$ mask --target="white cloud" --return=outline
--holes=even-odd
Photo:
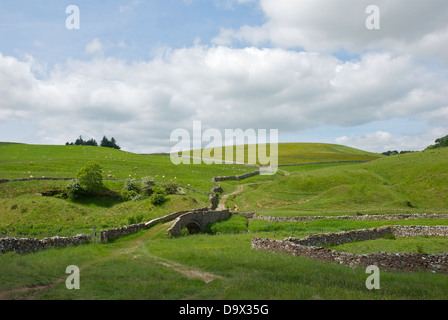
[[[380,8],[381,30],[367,30],[365,23],[368,16],[365,11],[372,1],[364,0],[340,0],[336,1],[320,0],[260,0],[260,6],[266,16],[267,22],[260,26],[243,26],[237,30],[227,29],[222,29],[220,34],[214,39],[215,43],[222,44],[228,44],[237,41],[254,45],[270,44],[277,47],[288,48],[303,48],[308,51],[331,52],[336,52],[343,48],[352,53],[364,52],[368,50],[386,50],[401,53],[408,53],[431,59],[438,58],[448,64],[448,59],[444,53],[448,48],[447,22],[448,10],[448,3],[444,0],[417,0],[413,1],[401,0],[377,0],[374,4]]]
[[[103,51],[103,46],[99,39],[96,38],[87,44],[85,50],[87,54],[91,54],[91,55],[95,54],[100,53]]]
[[[394,135],[388,132],[380,131],[363,135],[342,136],[335,139],[335,143],[370,151],[380,153],[392,150],[403,151],[419,151],[423,150],[428,146],[434,144],[435,139],[446,135],[448,128],[438,127],[424,132],[416,132],[412,134]]]
[[[228,129],[249,128],[280,129],[280,133],[297,131],[318,126],[329,125],[350,127],[395,117],[403,118],[427,115],[420,120],[425,124],[431,115],[445,114],[448,100],[448,80],[441,75],[417,64],[411,57],[374,53],[365,55],[359,61],[343,62],[330,55],[274,49],[236,48],[196,46],[174,50],[168,50],[151,60],[131,63],[112,58],[99,58],[89,61],[70,60],[39,77],[35,76],[36,63],[32,58],[22,61],[12,57],[0,55],[0,121],[4,123],[14,120],[30,123],[39,128],[39,139],[58,139],[63,143],[81,134],[99,138],[104,134],[115,137],[127,150],[139,152],[166,151],[173,145],[169,140],[171,131],[177,128],[190,129],[194,120],[201,120],[204,128]]]

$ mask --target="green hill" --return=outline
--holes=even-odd
[[[34,178],[47,177],[74,177],[79,169],[87,162],[93,160],[98,162],[103,167],[105,179],[110,175],[111,178],[123,179],[131,177],[139,179],[148,176],[157,177],[162,180],[178,179],[182,177],[186,183],[204,181],[208,183],[218,170],[231,174],[237,173],[242,174],[254,170],[250,167],[233,165],[226,166],[218,165],[197,166],[181,165],[177,166],[172,163],[169,156],[163,155],[142,155],[109,148],[85,146],[65,146],[43,145],[34,145],[11,143],[0,143],[0,179],[14,179],[34,177]]]
[[[379,154],[372,153],[349,147],[340,145],[317,143],[285,143],[283,144],[279,144],[278,150],[279,154],[279,164],[294,164],[318,162],[345,161],[365,161],[374,160],[383,156]]]
[[[281,143],[277,145],[278,149],[278,165],[285,165],[319,162],[353,161],[369,161],[383,157],[383,155],[364,151],[346,146],[332,144],[316,143]],[[231,161],[242,162],[237,157],[237,147],[227,146],[225,147],[221,147],[221,159],[230,160],[226,158],[226,152],[232,152],[233,154]],[[249,149],[254,147],[258,156],[258,145],[244,145],[244,163],[251,164],[260,164],[260,161],[257,156],[256,162],[251,160],[248,156]],[[215,158],[215,154],[212,148],[207,148],[200,151],[203,155],[203,158],[209,158],[204,155],[210,155]],[[194,150],[189,152],[191,156],[195,156],[199,152]],[[268,144],[267,149],[268,156],[272,155]]]
[[[12,180],[6,183],[0,183],[0,234],[36,236],[63,234],[76,234],[76,232],[85,232],[92,227],[105,228],[121,226],[127,224],[134,217],[147,221],[173,212],[208,206],[210,188],[215,186],[210,180],[217,175],[239,175],[254,171],[252,167],[240,165],[173,165],[168,155],[141,155],[108,148],[81,146],[62,146],[32,145],[12,143],[0,143],[0,180]],[[95,160],[102,166],[104,182],[107,190],[102,196],[73,201],[55,196],[38,196],[41,195],[61,195],[68,181],[37,180],[36,178],[74,178],[78,170],[91,160]],[[148,176],[153,178],[160,187],[171,181],[183,187],[186,195],[170,195],[168,202],[160,206],[153,206],[149,199],[136,202],[119,199],[126,179],[133,178],[137,180]],[[31,178],[35,178],[29,181],[13,181]]]
[[[446,274],[381,271],[381,279],[388,287],[373,291],[366,290],[366,271],[362,268],[352,268],[293,255],[271,253],[250,249],[253,237],[282,239],[289,237],[303,238],[311,234],[395,225],[448,225],[447,219],[365,220],[326,219],[310,221],[276,223],[236,215],[209,227],[218,234],[186,235],[172,239],[165,233],[171,224],[161,224],[111,242],[47,250],[25,255],[13,253],[0,254],[0,299],[74,300],[91,299],[188,300],[192,299],[245,300],[379,299],[383,300],[404,299],[447,299],[448,285]],[[0,183],[0,236],[9,235],[38,237],[92,233],[92,227],[105,228],[121,226],[137,219],[145,221],[177,211],[207,205],[211,177],[241,174],[254,171],[253,167],[238,165],[172,165],[170,157],[159,155],[138,155],[121,151],[96,147],[56,146],[39,146],[0,143],[0,180],[35,177],[72,177],[87,161],[96,160],[102,165],[106,178],[110,173],[115,180],[104,180],[105,186],[112,191],[119,191],[127,178],[152,176],[160,183],[173,180],[183,185],[189,184],[200,192],[188,190],[185,195],[170,195],[168,202],[160,206],[154,206],[146,199],[137,202],[99,196],[75,201],[63,198],[36,195],[42,191],[63,189],[67,181],[30,180]],[[252,177],[241,181],[225,181],[221,183],[228,198],[227,204],[238,206],[238,210],[276,216],[361,214],[372,213],[417,213],[448,212],[448,148],[376,159],[367,163],[327,163],[280,167],[276,175]],[[379,157],[341,146],[311,144],[279,145],[284,163],[368,160],[362,157]],[[371,244],[376,251],[395,252],[403,247],[431,252],[437,248],[433,238],[407,239],[404,244],[395,239]],[[81,290],[67,290],[64,279],[67,265],[77,265],[82,270]],[[437,247],[447,246],[445,238]]]
[[[381,158],[367,163],[359,164],[327,164],[290,167],[281,167],[290,175],[282,177],[251,178],[247,183],[265,180],[265,183],[254,184],[247,187],[245,191],[235,196],[229,206],[236,205],[242,211],[249,211],[253,210],[264,214],[278,216],[315,215],[337,215],[363,213],[403,213],[448,212],[448,148],[441,149]]]

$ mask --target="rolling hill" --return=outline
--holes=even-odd
[[[245,182],[265,182],[248,186],[245,191],[233,197],[233,201],[229,206],[235,205],[243,211],[255,210],[268,215],[281,216],[334,214],[334,215],[363,213],[397,213],[410,212],[415,213],[436,212],[446,212],[448,208],[448,148],[380,158],[367,163],[357,164],[321,164],[293,167],[280,167],[289,174],[282,177],[251,178]]]
[[[282,143],[276,144],[278,151],[278,164],[282,165],[301,164],[305,163],[324,162],[349,161],[368,161],[380,158],[385,156],[380,154],[368,152],[345,146],[332,144],[316,143]],[[244,145],[244,161],[237,160],[237,147],[227,146],[220,148],[221,160],[229,161],[226,157],[226,152],[232,152],[233,158],[229,160],[240,163],[253,164],[263,164],[257,156],[256,162],[248,156],[248,152],[254,147],[258,156],[258,145]],[[211,155],[212,159],[216,156],[212,147],[200,150],[193,150],[189,152],[190,156],[195,156],[201,153],[203,158],[208,159],[207,155]],[[269,145],[267,147],[267,157],[271,156]]]
[[[367,273],[361,268],[352,268],[295,256],[251,250],[252,237],[265,237],[279,239],[290,237],[302,238],[314,233],[335,232],[388,225],[447,225],[447,219],[377,220],[363,220],[327,219],[308,222],[270,222],[236,215],[209,228],[214,234],[186,235],[171,239],[166,233],[170,223],[156,225],[152,228],[106,243],[92,243],[80,246],[47,250],[25,255],[11,253],[0,255],[0,299],[107,299],[170,299],[179,300],[202,299],[249,299],[254,300],[295,299],[447,299],[448,285],[446,274],[381,272],[381,281],[388,285],[374,292],[365,289]],[[160,183],[171,181],[194,187],[197,191],[189,190],[183,195],[169,195],[169,201],[161,206],[154,206],[146,199],[136,202],[113,198],[96,197],[76,201],[59,197],[41,196],[35,193],[63,189],[67,181],[28,180],[0,183],[0,236],[11,235],[31,237],[92,233],[92,227],[103,228],[121,226],[136,218],[145,221],[177,211],[206,206],[212,177],[241,174],[254,171],[253,167],[242,165],[172,165],[170,157],[159,155],[139,155],[99,147],[41,146],[2,143],[0,147],[0,179],[16,179],[34,177],[72,177],[86,161],[96,160],[103,166],[104,176],[112,175],[113,180],[103,182],[112,191],[120,191],[126,179],[152,176]],[[225,181],[221,183],[226,195],[239,191],[227,199],[226,204],[238,206],[239,211],[253,211],[259,214],[278,216],[356,214],[448,212],[448,148],[388,157],[383,157],[340,146],[313,144],[289,144],[279,146],[280,159],[284,164],[301,163],[306,165],[280,167],[275,176],[256,176],[240,181]],[[82,271],[81,290],[67,290],[65,285],[67,265],[78,265]],[[413,239],[405,246],[427,251],[435,250],[433,238]],[[397,242],[375,245],[382,251],[397,250]],[[367,163],[345,162],[327,162],[368,160],[370,156],[377,159]],[[206,275],[213,280],[204,282],[200,275]],[[424,240],[428,246],[422,246]]]

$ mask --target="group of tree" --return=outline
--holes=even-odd
[[[389,151],[381,153],[384,155],[389,156],[390,156],[403,154],[415,152],[416,151],[399,151],[395,150],[393,151],[389,150]]]
[[[72,141],[71,143],[67,142],[66,145],[73,145],[90,146],[98,146],[98,145],[95,139],[83,140],[82,136],[81,136],[77,139],[76,139],[74,143]]]
[[[83,140],[82,136],[81,136],[73,143],[72,141],[71,143],[67,142],[66,145],[89,146],[98,146],[98,144],[95,139]],[[117,149],[119,150],[120,148],[117,144],[115,138],[112,137],[110,141],[106,136],[104,136],[100,144],[101,147],[105,147],[110,148]]]
[[[440,148],[444,147],[448,147],[448,135],[441,138],[436,139],[435,141],[435,145],[431,145],[426,148],[427,150]]]
[[[435,144],[427,147],[426,150],[436,149],[446,147],[448,147],[448,135],[443,137],[442,137],[435,140]],[[392,151],[390,150],[381,154],[388,156],[390,156],[403,154],[415,152],[416,151],[400,151],[394,150]]]
[[[106,136],[103,136],[103,138],[100,144],[101,147],[104,147],[116,149],[120,150],[120,148],[116,143],[116,141],[114,137],[111,138],[111,140],[108,140]]]

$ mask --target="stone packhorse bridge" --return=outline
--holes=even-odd
[[[167,234],[170,234],[175,237],[181,235],[182,229],[187,228],[190,234],[202,232],[206,230],[207,225],[213,223],[227,219],[231,214],[229,210],[216,211],[214,210],[210,210],[208,211],[193,211],[186,213],[182,215],[177,218],[172,226],[167,230]]]

